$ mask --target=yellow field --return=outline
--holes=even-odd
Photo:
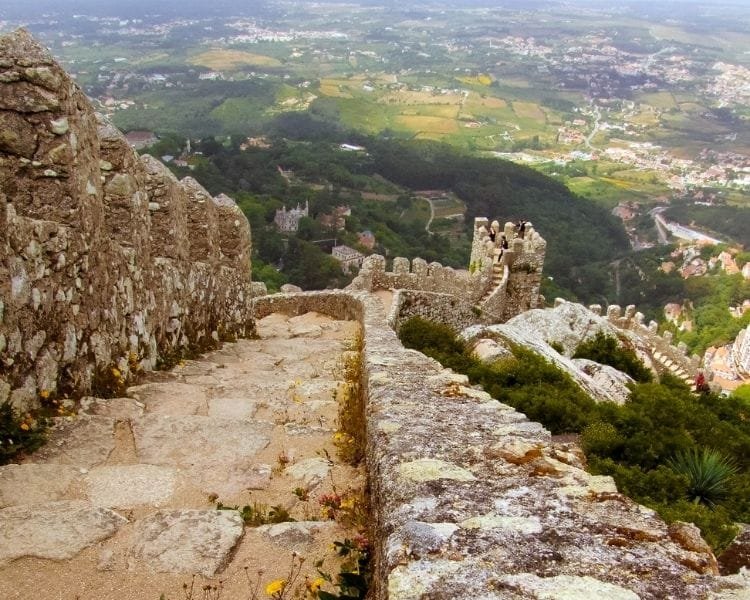
[[[642,103],[646,103],[658,109],[668,109],[676,107],[677,105],[671,93],[667,92],[658,92],[654,93],[639,94],[636,99]]]
[[[337,84],[332,82],[326,81],[322,81],[320,84],[320,90],[321,94],[326,96],[333,97],[348,98],[352,98],[352,94],[341,87]]]
[[[418,133],[414,138],[420,140],[443,141],[443,134],[433,133],[427,133],[421,132],[423,133]]]
[[[479,107],[502,109],[506,108],[508,104],[504,99],[493,97],[483,97],[479,94],[473,92],[468,95],[466,105],[467,109],[472,109]]]
[[[320,93],[326,96],[344,98],[353,98],[353,93],[362,92],[362,86],[364,81],[370,81],[363,76],[357,75],[350,78],[327,78],[321,79],[320,86]]]
[[[421,116],[436,117],[454,119],[458,117],[458,105],[449,105],[445,106],[437,105],[424,105],[420,106],[416,105],[412,106],[411,105],[400,110],[400,114],[403,116]]]
[[[477,76],[465,77],[460,77],[456,79],[461,82],[470,85],[478,85],[487,86],[491,85],[493,80],[491,76],[486,74],[481,74]]]
[[[170,54],[163,52],[154,52],[156,53],[146,55],[138,59],[132,61],[132,64],[146,64],[150,62],[163,61],[170,58]]]
[[[659,123],[659,119],[655,112],[649,111],[643,111],[636,115],[628,116],[626,120],[636,125],[651,126],[657,125]]]
[[[690,102],[684,102],[679,104],[680,110],[684,112],[696,112],[703,111],[704,107],[696,103]]]
[[[396,117],[396,122],[403,127],[412,131],[423,132],[424,135],[456,133],[458,130],[458,124],[454,119],[450,119],[428,116],[421,116],[401,115]]]
[[[532,86],[528,80],[519,78],[503,78],[499,80],[500,84],[512,87],[525,88],[529,88]]]
[[[190,59],[190,63],[196,65],[204,66],[214,70],[230,70],[246,66],[273,67],[281,66],[281,62],[272,57],[233,50],[213,49],[194,56]]]
[[[449,104],[458,105],[461,101],[461,94],[434,95],[430,92],[414,91],[403,90],[399,91],[389,92],[378,99],[378,102],[384,104],[399,104],[410,105],[423,104]]]
[[[525,118],[543,122],[546,121],[546,114],[540,107],[538,104],[530,102],[513,102],[512,105],[514,111],[518,117],[522,119]]]

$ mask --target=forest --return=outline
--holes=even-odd
[[[268,280],[271,286],[285,279],[306,289],[340,285],[344,279],[327,260],[323,247],[311,243],[323,237],[357,247],[356,232],[369,228],[379,241],[375,251],[390,256],[419,257],[466,269],[471,230],[475,216],[485,216],[502,221],[523,219],[532,222],[548,243],[545,271],[549,283],[575,297],[581,269],[592,263],[606,263],[629,248],[622,224],[602,207],[571,193],[565,186],[533,170],[500,159],[471,156],[455,148],[436,142],[407,140],[387,134],[370,136],[343,130],[311,114],[291,113],[279,116],[267,132],[268,147],[250,147],[241,151],[239,137],[222,144],[209,137],[195,147],[202,154],[193,171],[176,169],[180,175],[191,174],[213,193],[223,192],[234,196],[247,215],[253,228],[256,274],[269,276],[268,265],[280,266],[281,275]],[[425,219],[416,209],[415,190],[452,190],[466,205],[464,234],[456,238],[426,232]],[[310,202],[311,222],[304,222],[294,244],[271,226],[276,208],[289,207]],[[352,213],[343,232],[324,231],[314,218],[342,203],[351,207]],[[369,192],[394,196],[391,202],[367,200],[361,194]],[[340,143],[358,144],[367,152],[341,152]],[[294,181],[287,181],[279,174],[278,166],[294,173]],[[312,267],[323,267],[327,275],[312,276]],[[295,263],[295,256],[305,256],[304,268]],[[156,150],[171,150],[168,145]]]

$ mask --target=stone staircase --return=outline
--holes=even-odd
[[[503,280],[504,272],[504,266],[500,259],[501,255],[500,249],[495,249],[493,256],[493,264],[491,284],[489,288],[480,301],[479,304],[483,304],[495,291]]]
[[[6,600],[26,598],[134,599],[183,598],[183,586],[194,576],[224,579],[224,599],[248,596],[245,566],[252,575],[264,569],[263,582],[287,577],[292,551],[317,560],[332,555],[327,546],[334,540],[353,536],[334,521],[319,521],[318,495],[363,486],[363,473],[337,461],[333,441],[338,411],[336,396],[344,384],[342,362],[352,348],[359,325],[310,313],[292,319],[275,313],[258,322],[260,339],[240,340],[202,358],[183,362],[170,372],[153,373],[145,383],[128,389],[127,397],[111,399],[84,398],[78,416],[58,419],[48,445],[22,463],[0,466],[0,596]],[[298,522],[247,528],[238,510],[216,510],[216,500],[226,505],[250,505],[267,512],[274,506],[287,511]],[[315,577],[312,559],[305,570]]]
[[[686,371],[684,367],[675,362],[667,356],[656,350],[655,350],[652,355],[656,362],[673,375],[683,381],[692,388],[694,389],[695,386],[693,377]]]

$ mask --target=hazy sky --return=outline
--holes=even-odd
[[[260,13],[263,8],[273,8],[283,4],[275,0],[0,0],[0,19],[31,19],[45,13],[75,12],[97,15],[132,17],[142,14],[182,14],[188,16]],[[582,5],[591,8],[605,8],[630,9],[635,13],[649,14],[653,18],[673,18],[681,16],[699,15],[705,11],[715,15],[731,16],[733,6],[744,14],[750,6],[750,0],[320,0],[324,2],[342,2],[376,6],[391,6],[399,8],[434,6],[443,6],[447,8],[464,6],[501,7],[519,9],[541,7]],[[284,2],[285,7],[290,6],[290,2]]]

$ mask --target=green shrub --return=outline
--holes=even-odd
[[[733,391],[732,396],[746,404],[750,408],[750,384],[743,384]]]
[[[680,521],[693,523],[700,529],[702,536],[717,554],[726,548],[738,533],[738,528],[735,524],[733,516],[723,507],[710,508],[701,504],[696,504],[687,500],[681,500],[668,505],[657,505],[653,506],[664,520],[670,523]]]
[[[581,433],[580,442],[581,447],[587,455],[610,456],[619,452],[624,443],[624,440],[612,423],[597,421],[586,426]]]
[[[651,371],[644,366],[633,350],[621,347],[615,337],[609,336],[600,331],[594,338],[581,342],[574,353],[573,358],[583,358],[611,366],[629,375],[635,380],[642,383],[650,382],[653,378]]]
[[[279,505],[269,507],[264,504],[255,502],[251,505],[246,505],[241,508],[237,505],[231,506],[217,502],[216,506],[217,510],[231,510],[238,511],[246,525],[251,527],[255,527],[267,524],[275,524],[294,521],[287,509]]]
[[[13,407],[8,400],[0,404],[0,465],[10,462],[19,454],[32,452],[42,446],[46,440],[46,420],[42,418],[35,419],[30,415],[20,415]]]
[[[732,476],[736,474],[738,470],[735,463],[717,451],[705,448],[701,449],[694,448],[679,453],[672,459],[668,461],[669,466],[677,473],[684,475],[688,478],[688,497],[695,503],[701,503],[711,507],[715,506],[717,502],[725,498],[727,494],[727,485]]]
[[[402,324],[399,330],[399,336],[404,347],[418,350],[424,354],[439,361],[445,366],[460,372],[465,372],[473,366],[474,361],[465,351],[465,344],[457,338],[455,332],[449,327],[445,325],[428,321],[419,317],[413,317]]]
[[[684,498],[687,492],[688,481],[686,477],[678,474],[664,465],[651,470],[645,470],[637,466],[629,466],[618,463],[610,458],[600,458],[592,455],[589,459],[589,468],[593,474],[608,475],[613,477],[619,491],[638,501],[652,506],[659,503],[666,504],[679,501]]]

